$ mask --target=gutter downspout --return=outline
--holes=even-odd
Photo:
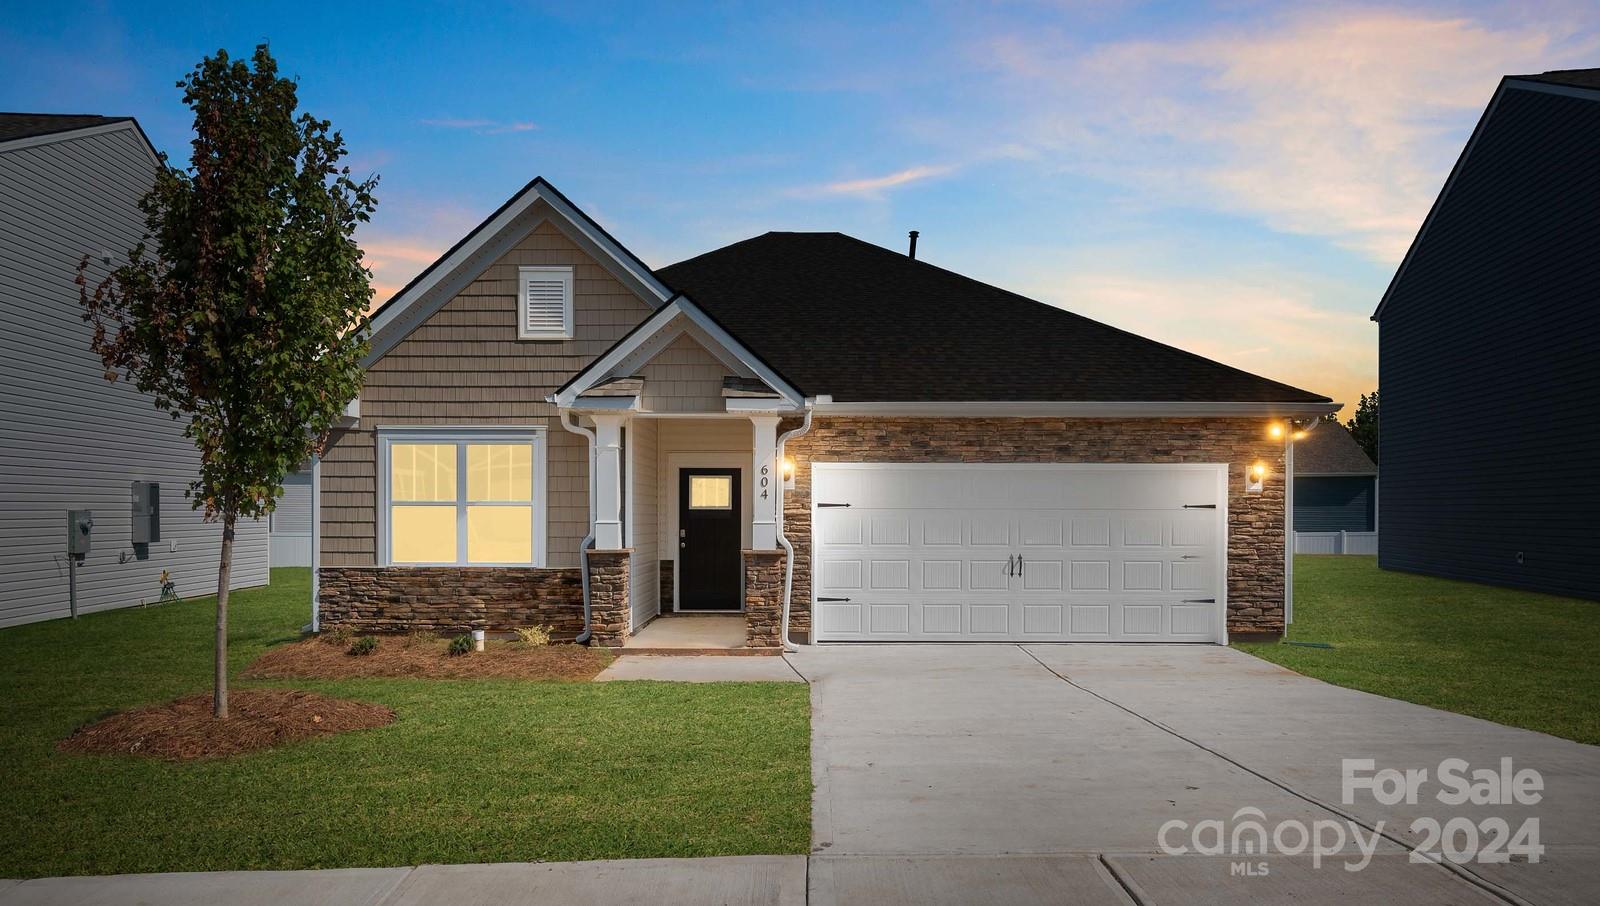
[[[590,573],[587,553],[595,541],[594,523],[595,519],[596,469],[595,435],[593,431],[568,422],[568,414],[563,412],[557,416],[564,430],[587,438],[589,487],[588,492],[589,516],[589,531],[580,544],[579,556],[583,607],[583,629],[573,641],[578,644],[586,644],[592,636]]]
[[[780,626],[780,641],[784,651],[798,651],[798,647],[791,642],[789,635],[789,622],[791,606],[793,572],[795,555],[793,546],[784,533],[784,492],[786,483],[780,480],[777,491],[777,540],[785,552],[785,573]],[[812,428],[813,408],[807,404],[802,425],[779,436],[776,446],[776,455],[780,468],[780,478],[784,459],[786,443],[791,439],[805,434]]]
[[[1294,512],[1294,446],[1297,430],[1308,434],[1319,426],[1322,420],[1318,418],[1310,421],[1303,429],[1297,428],[1292,418],[1285,421],[1285,593],[1285,639],[1288,634],[1287,629],[1293,622],[1293,584],[1295,543]]]

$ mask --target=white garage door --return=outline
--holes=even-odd
[[[813,594],[817,641],[1224,641],[1225,465],[1005,464],[816,464],[813,468]]]

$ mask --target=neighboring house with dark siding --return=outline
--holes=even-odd
[[[1295,443],[1294,498],[1294,528],[1297,533],[1373,532],[1376,528],[1377,468],[1346,429],[1336,424],[1323,424]]]
[[[0,113],[0,567],[5,593],[0,599],[0,627],[68,615],[67,510],[92,510],[91,548],[78,571],[77,586],[81,612],[156,601],[166,571],[183,597],[214,593],[222,530],[191,509],[183,493],[198,471],[198,453],[181,425],[126,382],[107,383],[100,358],[89,348],[93,329],[83,321],[74,271],[86,254],[90,259],[89,280],[98,282],[146,232],[138,202],[151,185],[160,162],[137,122],[127,117]],[[237,531],[232,576],[234,588],[267,583],[269,563],[267,523],[243,521]],[[160,541],[133,547],[132,482],[157,482],[160,496]]]
[[[1600,505],[1600,423],[1592,413],[1600,391],[1600,69],[1562,71],[1504,78],[1374,314],[1380,325],[1380,383],[1383,399],[1379,560],[1381,567],[1600,599],[1600,558],[1593,548]]]

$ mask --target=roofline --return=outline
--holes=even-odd
[[[1518,76],[1503,76],[1490,100],[1419,229],[1369,320],[1380,322],[1384,311],[1451,189],[1507,89],[1513,87],[1518,89],[1600,101],[1600,90],[1540,81]]]
[[[687,296],[676,294],[670,301],[653,312],[545,399],[562,407],[572,407],[580,395],[595,384],[609,370],[617,366],[647,342],[654,334],[681,314],[700,329],[792,405],[798,406],[804,402],[804,396],[752,350],[727,331]]]
[[[86,126],[70,127],[7,140],[0,140],[0,153],[4,153],[39,146],[131,129],[136,134],[147,153],[152,164],[159,167],[164,165],[161,155],[155,148],[135,117],[121,117],[109,122]]]
[[[1332,402],[1146,401],[922,401],[834,402],[828,397],[817,397],[813,410],[819,415],[999,417],[1158,418],[1165,417],[1256,417],[1317,416],[1339,410],[1342,404]]]
[[[623,275],[639,289],[647,302],[658,308],[672,299],[675,294],[647,265],[545,179],[539,175],[513,195],[369,316],[369,335],[375,340],[364,364],[370,364],[389,351],[415,327],[394,330],[394,335],[379,339],[379,335],[402,323],[402,316],[416,303],[425,297],[448,276],[501,234],[519,217],[539,201],[543,201],[575,228],[582,237],[617,264]]]
[[[1311,405],[1326,402],[1330,398],[1207,357],[1191,351],[1082,314],[1065,306],[1046,302],[941,266],[925,260],[912,258],[910,262],[1010,297],[1016,300],[1054,310],[1069,316],[1140,341],[1167,349],[1179,355],[1293,392],[1304,394],[1312,399],[1301,401]],[[767,231],[668,265],[660,269],[665,271],[774,234],[798,233],[804,235],[825,235],[836,236],[897,257],[903,255],[895,250],[841,231]],[[793,386],[800,386],[791,380]]]

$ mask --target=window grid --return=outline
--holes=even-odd
[[[505,438],[398,436],[384,438],[383,475],[388,486],[381,519],[385,529],[386,563],[404,566],[518,566],[543,565],[543,542],[538,507],[545,505],[540,471],[542,434],[527,437]],[[453,559],[402,558],[401,553],[413,553],[397,542],[396,511],[406,511],[406,523],[425,523],[422,508],[454,510]],[[435,486],[448,474],[454,487],[448,499],[412,500],[402,496],[418,496],[416,475],[395,476],[397,463],[417,470],[419,455],[425,468],[430,468]],[[526,517],[520,520],[498,511],[526,509]],[[444,449],[450,450],[454,460],[448,470],[441,462]],[[445,493],[437,486],[425,490],[437,498]],[[475,547],[487,555],[474,560]],[[474,481],[474,461],[480,466]]]

